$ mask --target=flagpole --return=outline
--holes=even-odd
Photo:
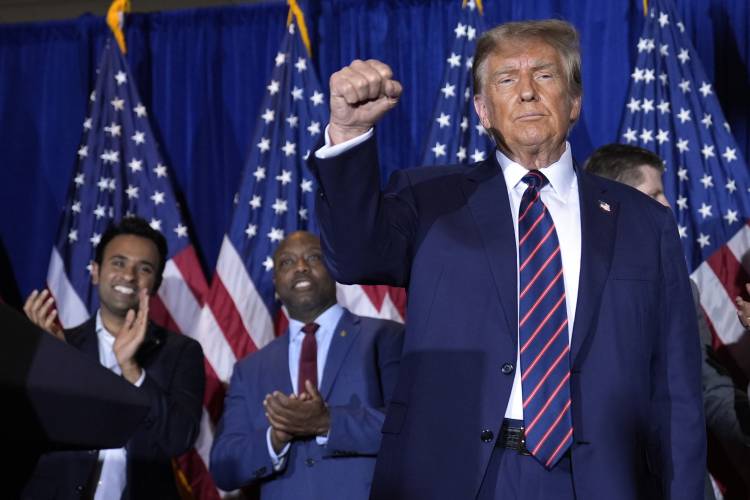
[[[127,53],[127,48],[122,27],[124,23],[124,14],[131,12],[131,5],[130,0],[114,0],[108,10],[106,17],[106,22],[112,31],[120,49],[123,54]]]
[[[311,46],[307,28],[304,18],[304,14],[296,0],[288,0],[288,4],[290,8],[287,21],[287,27],[292,21],[292,15],[296,20],[297,24],[302,41],[307,51],[308,56],[311,56]]]
[[[480,15],[483,15],[483,9],[482,0],[474,0]],[[463,0],[462,3],[462,8],[465,8],[469,0]],[[646,1],[648,0],[644,0],[644,4]]]

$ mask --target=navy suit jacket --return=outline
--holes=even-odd
[[[382,194],[374,138],[332,159],[310,161],[319,185],[317,209],[326,261],[333,276],[342,283],[382,283],[408,287],[407,325],[400,374],[383,429],[384,435],[373,481],[373,499],[442,499],[473,498],[479,490],[508,402],[517,355],[517,272],[516,241],[505,181],[495,156],[471,166],[429,167],[396,171]],[[574,486],[578,499],[702,498],[705,472],[705,432],[701,400],[700,355],[686,266],[672,213],[632,188],[577,171],[580,201],[582,250],[577,307],[571,343],[571,388],[574,441],[571,451]]]
[[[150,323],[144,341],[136,353],[137,360],[146,373],[141,389],[147,394],[150,402],[150,410],[127,444],[127,477],[122,499],[179,499],[171,460],[191,447],[198,435],[205,381],[201,344],[190,338],[171,332]],[[93,495],[93,485],[89,483],[97,463],[98,450],[47,453],[41,457],[22,495],[23,499],[80,499]],[[66,342],[92,358],[99,360],[98,341],[95,329],[96,317],[79,326],[65,331]]]
[[[236,364],[225,403],[225,408],[211,452],[210,471],[217,485],[222,489],[231,490],[252,484],[259,485],[262,499],[366,499],[369,494],[375,460],[380,444],[384,411],[396,382],[403,337],[403,325],[395,322],[357,316],[345,311],[335,330],[330,346],[321,382],[320,391],[328,406],[331,422],[327,445],[321,447],[314,438],[293,441],[282,470],[275,471],[267,448],[266,433],[269,426],[262,403],[265,396],[276,390],[292,394],[288,355],[289,339],[288,331],[265,347]]]

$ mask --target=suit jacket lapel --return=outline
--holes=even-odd
[[[515,231],[505,181],[493,150],[492,157],[471,170],[467,175],[462,187],[469,207],[484,245],[491,272],[506,320],[506,330],[512,338],[513,344],[517,345],[517,257]]]
[[[92,316],[89,320],[65,333],[66,342],[73,347],[81,351],[87,356],[99,361],[98,342],[96,331],[96,316]]]
[[[164,344],[166,340],[166,331],[160,327],[151,322],[149,322],[144,340],[136,353],[136,359],[141,367],[146,368],[149,366],[154,355]]]
[[[581,215],[581,266],[574,326],[571,343],[571,365],[576,369],[577,357],[586,339],[596,324],[603,289],[609,273],[614,245],[619,203],[609,196],[603,184],[598,183],[592,175],[578,170],[579,196]]]
[[[328,399],[335,380],[360,330],[359,318],[345,310],[333,334],[327,356],[322,379],[320,386],[320,392],[324,400]]]

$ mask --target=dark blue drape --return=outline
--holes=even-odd
[[[287,7],[279,2],[272,4],[132,15],[127,23],[128,59],[192,225],[207,273],[214,267],[223,234],[230,221],[233,197],[248,154],[253,130],[287,16]],[[15,298],[7,283],[13,276],[22,296],[44,283],[49,256],[76,157],[100,48],[109,32],[101,18],[86,16],[72,21],[0,26],[0,275],[6,300]],[[354,58],[379,58],[390,64],[405,89],[403,100],[377,130],[384,178],[395,169],[414,165],[420,156],[447,55],[449,31],[454,28],[461,0],[310,0],[305,6],[317,68],[324,87],[330,74]],[[643,19],[640,0],[484,0],[487,26],[511,19],[558,17],[573,22],[581,32],[584,75],[584,106],[582,118],[571,136],[575,156],[581,163],[594,147],[616,140]],[[747,0],[678,0],[678,7],[745,157],[750,143],[750,9]],[[12,272],[2,268],[6,250]]]

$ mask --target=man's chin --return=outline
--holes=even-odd
[[[121,302],[114,304],[110,304],[106,307],[110,313],[118,317],[125,318],[129,310],[138,311],[138,301],[134,302]]]

